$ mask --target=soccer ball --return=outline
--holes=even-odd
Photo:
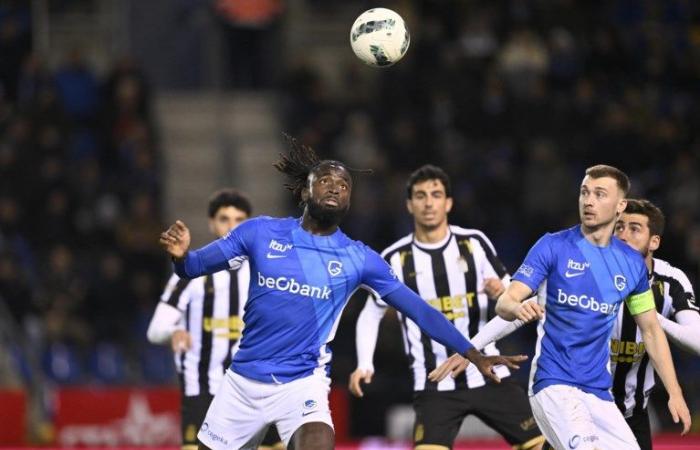
[[[388,67],[399,61],[405,55],[410,43],[410,36],[402,17],[394,11],[384,8],[374,8],[364,12],[356,19],[351,28],[350,37],[351,46],[354,52],[362,61],[371,66],[378,67]]]

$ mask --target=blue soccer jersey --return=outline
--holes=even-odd
[[[328,236],[313,235],[301,228],[299,219],[259,217],[243,223],[217,243],[232,266],[239,257],[248,257],[250,261],[251,280],[248,299],[243,319],[245,324],[239,350],[235,354],[232,366],[234,371],[249,378],[267,382],[287,382],[300,377],[310,375],[316,368],[323,367],[331,360],[330,349],[325,345],[333,339],[341,313],[352,293],[363,284],[383,296],[402,286],[383,259],[364,244],[351,240],[340,229]]]
[[[532,248],[513,278],[527,285],[539,293],[540,303],[545,305],[545,315],[538,327],[537,345],[530,378],[530,394],[535,394],[549,385],[563,384],[574,386],[605,400],[612,400],[609,360],[609,341],[613,326],[622,301],[629,298],[636,299],[642,294],[647,295],[649,290],[646,267],[641,254],[614,236],[608,246],[598,247],[589,242],[583,235],[579,225],[563,231],[543,236]]]

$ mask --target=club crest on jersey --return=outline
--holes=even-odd
[[[460,256],[457,261],[458,266],[461,272],[466,273],[469,271],[469,266],[466,260],[461,256]]]
[[[616,288],[618,291],[622,291],[625,289],[626,285],[626,279],[624,276],[620,275],[615,275],[614,280],[614,284]]]
[[[342,271],[342,264],[340,261],[332,260],[328,263],[327,269],[330,275],[334,277],[340,275]]]

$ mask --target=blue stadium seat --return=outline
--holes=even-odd
[[[169,346],[162,346],[149,344],[145,344],[142,348],[140,356],[141,369],[144,381],[150,384],[167,384],[172,383],[176,380],[175,375],[175,370],[172,353]]]
[[[79,357],[76,351],[72,346],[61,343],[51,343],[44,351],[42,358],[42,365],[45,375],[50,379],[59,384],[76,384],[82,381],[84,371]]]
[[[99,342],[91,352],[88,359],[88,366],[92,379],[100,383],[107,384],[124,384],[126,380],[125,359],[122,349],[118,346],[112,343],[106,342]]]

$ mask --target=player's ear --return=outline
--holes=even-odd
[[[649,251],[656,251],[660,246],[661,241],[661,237],[658,235],[652,235],[649,242]]]
[[[412,205],[411,200],[409,197],[406,201],[406,207],[408,212],[412,215],[413,213],[413,209]]]
[[[304,203],[307,203],[310,196],[310,190],[308,186],[306,186],[302,188],[301,193],[301,198]]]
[[[626,208],[627,204],[627,199],[623,199],[619,202],[616,213],[616,218],[619,218]]]
[[[446,200],[446,211],[448,214],[451,210],[453,206],[453,198],[451,197],[447,197]]]

